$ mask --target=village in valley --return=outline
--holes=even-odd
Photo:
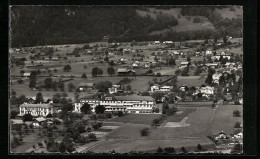
[[[9,51],[10,85],[10,122],[9,139],[11,153],[126,153],[168,153],[172,154],[191,153],[242,153],[243,147],[243,38],[232,37],[228,34],[224,36],[205,38],[201,40],[157,40],[149,41],[133,40],[126,42],[121,42],[108,35],[104,35],[99,41],[76,44],[48,45],[21,47],[11,47]]]

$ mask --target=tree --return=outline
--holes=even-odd
[[[216,72],[214,68],[209,68],[208,71],[208,75],[212,75]]]
[[[109,61],[109,57],[106,56],[104,59],[105,62],[108,62]]]
[[[188,56],[187,59],[188,62],[192,61],[191,60],[190,56]]]
[[[20,71],[21,76],[24,76],[22,75],[26,72],[23,70]]]
[[[21,79],[19,79],[18,82],[19,84],[23,84],[21,83],[25,82]]]
[[[159,125],[160,124],[160,120],[159,119],[155,119],[152,121],[152,125]]]
[[[86,79],[87,79],[87,77],[86,73],[83,73],[81,77],[81,78]]]
[[[36,86],[36,78],[32,78],[34,79],[30,79],[29,88],[35,88]]]
[[[151,95],[155,100],[156,101],[161,101],[161,100],[164,95],[164,93],[162,92],[155,92]]]
[[[72,92],[75,88],[74,84],[73,83],[69,83],[68,86],[69,93],[70,92]]]
[[[93,68],[92,69],[92,76],[95,77],[99,74],[98,73],[99,67],[95,67]]]
[[[52,88],[52,78],[46,78],[44,81],[44,86],[47,90],[48,89]]]
[[[16,117],[16,116],[20,113],[14,110],[12,110],[10,116],[11,119],[15,119]]]
[[[166,114],[169,109],[169,106],[167,101],[164,101],[163,103],[162,110],[162,114]]]
[[[179,69],[178,68],[175,72],[176,77],[177,76],[180,75],[182,71]]]
[[[187,67],[184,68],[181,73],[182,76],[190,76],[188,75],[189,69],[188,65]]]
[[[126,87],[126,91],[131,91],[132,90],[131,85],[127,85]]]
[[[198,143],[197,148],[200,152],[202,149],[202,148],[201,144],[199,144]]]
[[[58,84],[55,80],[53,83],[52,81],[52,89],[55,91],[57,91]]]
[[[111,76],[115,74],[115,69],[113,67],[109,67],[107,70],[107,73]]]
[[[70,65],[65,65],[67,66],[64,66],[63,70],[65,71],[63,72],[68,72],[72,69]]]
[[[93,133],[89,133],[88,136],[88,138],[92,140],[96,140],[97,138],[95,134]]]
[[[186,151],[185,147],[181,147],[181,151],[184,153],[187,153],[187,149]]]
[[[87,69],[87,65],[84,65],[83,68],[86,69]]]
[[[59,81],[58,84],[58,89],[59,87],[61,91],[64,91],[64,88],[65,86],[63,82]]]
[[[112,87],[112,83],[109,81],[104,81],[100,82],[95,85],[96,89],[98,89],[99,92],[108,92],[108,88],[111,88]]]
[[[117,114],[118,117],[120,117],[124,115],[125,114],[121,111],[118,111]]]
[[[82,112],[86,114],[87,114],[91,111],[91,107],[88,103],[84,103],[80,109],[81,111]]]
[[[103,114],[104,113],[106,108],[104,106],[100,105],[99,105],[95,107],[95,110],[96,114]]]
[[[206,84],[211,85],[213,84],[213,80],[212,75],[208,75],[205,81]]]
[[[241,123],[240,122],[236,122],[234,126],[234,128],[241,128]]]
[[[32,121],[33,120],[33,116],[30,114],[25,114],[25,116],[24,114],[22,118],[23,122],[29,121]]]
[[[39,92],[38,94],[37,92],[35,103],[40,103],[44,102],[44,100],[41,92]]]

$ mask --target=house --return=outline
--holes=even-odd
[[[112,88],[108,88],[109,92],[109,94],[117,93],[118,91],[119,89],[120,91],[121,85],[112,85]]]
[[[173,54],[176,55],[180,55],[180,53],[178,51],[174,51]]]
[[[206,57],[208,55],[212,55],[212,51],[208,50],[205,52]]]
[[[173,89],[173,86],[162,86],[161,88],[160,86],[160,91],[163,92],[170,92],[171,89]]]
[[[60,59],[57,57],[52,57],[52,61],[58,61]]]
[[[234,68],[236,64],[234,63],[227,62],[225,65],[225,67],[230,68]]]
[[[160,44],[160,41],[155,41],[154,44]]]
[[[182,91],[186,91],[186,89],[184,89],[188,86],[185,85],[183,85],[179,87],[179,90]]]
[[[200,90],[201,93],[207,95],[213,95],[214,93],[214,87],[206,86],[205,87],[201,87]]]
[[[133,63],[132,66],[133,67],[138,67],[139,65],[137,63]]]
[[[243,132],[239,132],[239,133],[234,135],[234,138],[239,139],[243,138]]]
[[[190,62],[181,62],[181,64],[179,68],[184,68],[189,66]]]
[[[222,76],[222,74],[220,73],[215,73],[212,75],[213,81],[213,83],[217,83],[218,85],[219,81],[220,76]]]
[[[31,73],[25,73],[24,72],[23,77],[30,77]]]
[[[129,75],[134,73],[136,72],[132,69],[126,68],[118,68],[117,73],[118,71],[118,75]]]
[[[215,141],[216,140],[223,139],[227,139],[227,134],[225,134],[222,130],[221,132],[215,135],[214,136]]]
[[[80,92],[81,91],[93,90],[93,89],[95,85],[95,83],[80,83],[78,89],[79,87]]]
[[[150,68],[150,65],[147,63],[145,63],[144,66],[144,68]]]
[[[22,116],[26,114],[31,114],[33,116],[47,116],[49,114],[53,114],[53,106],[52,106],[49,104],[42,104],[44,103],[34,104],[25,103],[19,106],[20,112],[20,114],[18,115]]]
[[[151,92],[155,92],[160,90],[159,85],[155,84],[156,85],[151,86]]]

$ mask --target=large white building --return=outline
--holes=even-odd
[[[49,104],[45,104],[39,103],[41,104],[33,104],[25,103],[19,106],[20,112],[20,114],[18,115],[23,116],[25,114],[31,114],[33,116],[47,116],[49,114],[53,114],[53,106],[52,106]]]
[[[90,104],[92,112],[94,112],[97,105],[101,105],[105,107],[107,109],[104,111],[109,112],[114,112],[121,111],[131,113],[152,113],[153,110],[156,106],[155,100],[152,97],[148,96],[129,95],[123,96],[115,96],[109,95],[111,96],[106,96],[104,97],[100,100],[88,99],[80,100],[80,103],[75,103],[75,112],[80,112],[80,109],[83,104],[86,103]]]

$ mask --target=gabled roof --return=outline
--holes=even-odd
[[[118,68],[118,71],[116,72],[128,72],[128,69],[126,68]]]
[[[42,117],[37,117],[39,118],[35,118],[36,121],[41,122],[45,121],[46,119]]]

